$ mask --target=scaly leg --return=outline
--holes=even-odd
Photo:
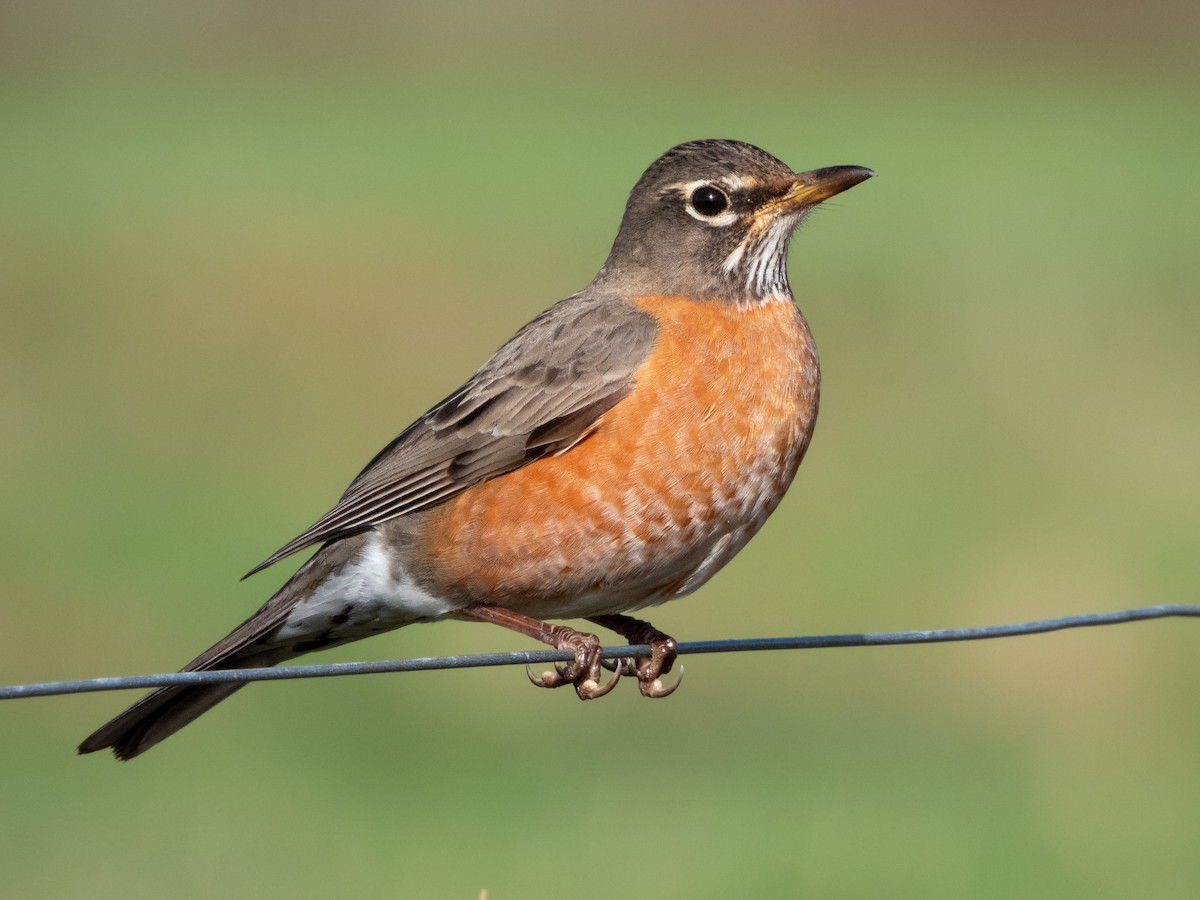
[[[458,617],[487,622],[504,627],[559,649],[574,651],[576,660],[569,664],[556,666],[554,671],[547,671],[538,678],[529,677],[534,684],[541,687],[560,687],[567,684],[573,684],[577,694],[582,700],[594,699],[603,696],[613,689],[620,675],[620,671],[606,684],[601,682],[601,643],[596,635],[580,632],[565,626],[549,624],[502,607],[478,604],[466,607],[456,612]]]

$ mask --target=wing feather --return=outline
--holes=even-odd
[[[503,475],[546,455],[567,451],[598,426],[603,415],[632,391],[634,375],[652,351],[657,332],[653,316],[622,300],[586,292],[556,304],[521,330],[466,382],[382,449],[352,482],[334,508],[248,573],[245,578],[306,547],[344,537],[447,500],[477,483]]]

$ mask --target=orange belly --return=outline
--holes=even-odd
[[[499,604],[541,618],[588,616],[633,609],[679,596],[697,588],[749,541],[778,503],[794,475],[810,439],[818,407],[819,365],[809,329],[792,301],[777,299],[750,308],[653,295],[634,302],[657,318],[659,330],[654,350],[636,374],[633,392],[603,416],[594,432],[570,449],[474,487],[430,512],[421,538],[434,590],[446,598]]]

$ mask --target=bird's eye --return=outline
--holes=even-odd
[[[705,217],[716,217],[730,207],[730,200],[726,194],[712,185],[702,185],[694,190],[690,197],[690,205],[696,212]]]

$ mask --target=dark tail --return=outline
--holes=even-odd
[[[80,755],[112,747],[113,754],[120,760],[132,759],[176,732],[243,687],[246,683],[223,683],[219,684],[159,688],[147,695],[85,739],[77,748]],[[275,665],[292,654],[283,655],[278,652],[261,651],[218,660],[196,668],[247,668]]]
[[[273,666],[310,650],[336,643],[328,641],[317,644],[310,642],[279,643],[271,638],[298,603],[357,552],[366,537],[345,539],[314,555],[257,611],[226,636],[185,666],[182,671],[255,668]],[[182,728],[234,693],[246,683],[242,682],[159,688],[147,695],[85,739],[77,749],[82,755],[111,747],[117,759],[128,760],[139,755]]]

